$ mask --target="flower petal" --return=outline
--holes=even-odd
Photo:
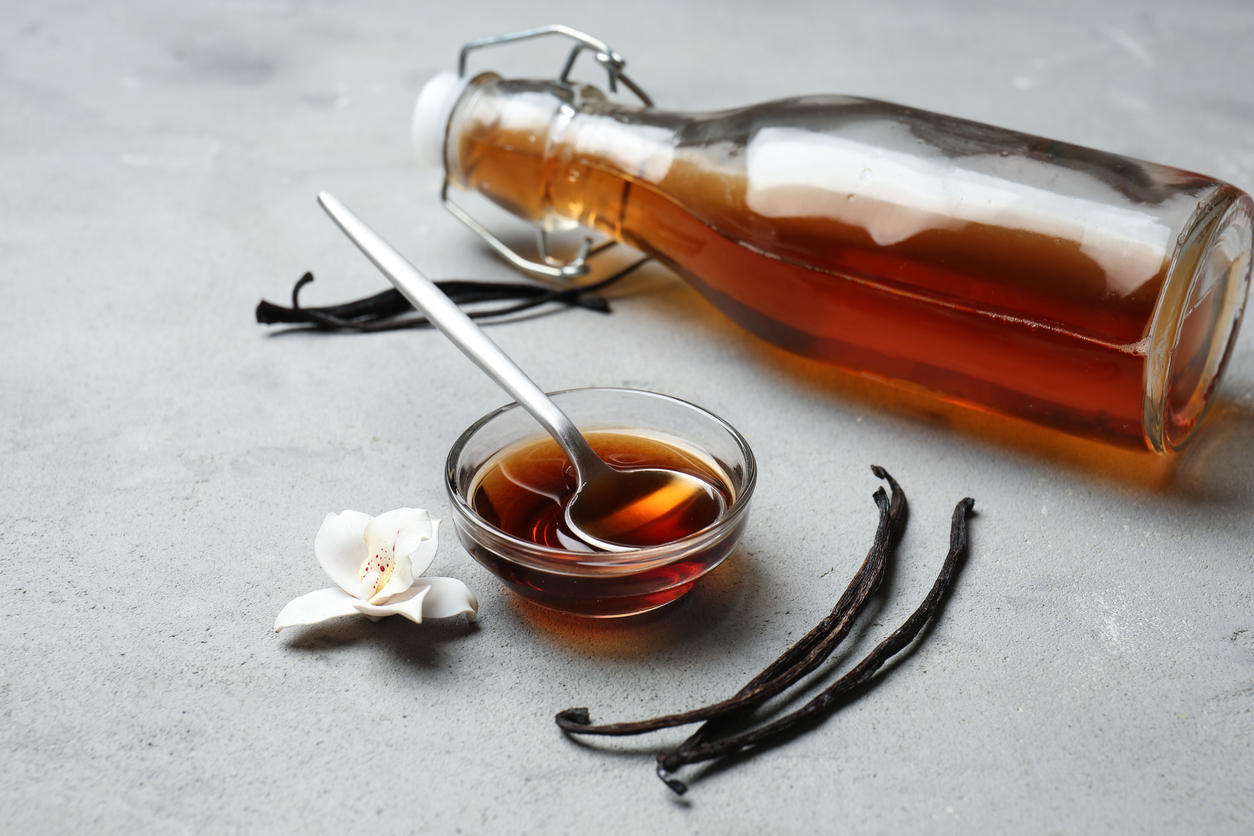
[[[358,576],[362,562],[368,556],[363,532],[372,519],[369,515],[356,511],[347,510],[340,514],[328,514],[319,530],[314,544],[315,554],[321,566],[338,586],[351,595],[355,593],[359,586]]]
[[[359,602],[355,597],[339,588],[329,588],[307,594],[288,603],[281,611],[276,620],[274,627],[276,632],[291,626],[311,624],[358,613],[356,606]]]
[[[444,618],[466,613],[468,621],[474,621],[477,617],[478,602],[473,593],[459,580],[447,578],[419,578],[411,588],[396,595],[383,604],[377,605],[355,600],[351,603],[358,612],[372,616],[399,614],[417,623],[421,623],[424,618]]]
[[[429,618],[445,618],[465,613],[469,622],[477,619],[478,602],[476,597],[462,581],[450,578],[432,577],[418,579],[413,588],[426,584],[429,590],[422,603],[422,615]]]
[[[422,603],[430,589],[426,585],[419,587],[412,587],[392,597],[384,604],[372,604],[355,598],[352,603],[355,611],[372,617],[380,617],[397,614],[403,615],[410,620],[418,623],[422,623]]]
[[[438,549],[438,528],[440,520],[433,518],[426,510],[405,508],[388,512],[374,519],[369,526],[368,532],[395,532],[395,565],[391,576],[383,587],[370,599],[371,603],[379,604],[409,588],[417,577],[429,568]]]
[[[415,578],[424,573],[430,566],[437,550],[439,519],[433,517],[424,510],[416,509],[398,535],[397,540],[397,554],[409,557],[412,573]]]

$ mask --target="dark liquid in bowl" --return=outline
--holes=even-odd
[[[553,439],[547,439],[514,447],[488,465],[474,487],[469,504],[484,521],[517,538],[551,548],[583,552],[594,550],[573,534],[564,519],[565,508],[573,496],[577,484],[573,469]],[[693,475],[710,484],[722,496],[725,506],[732,505],[732,493],[713,466],[693,453],[653,437],[614,432],[595,432],[586,434],[590,446],[607,462],[619,470],[661,468]],[[711,522],[705,515],[674,513],[661,515],[651,524],[637,532],[635,541],[644,546],[668,544],[701,530]]]
[[[473,557],[502,580],[509,589],[537,605],[564,612],[593,617],[613,617],[640,613],[660,607],[686,594],[698,579],[721,563],[733,549],[748,518],[742,513],[735,530],[670,562],[625,572],[609,570],[592,574],[541,568],[517,561],[464,536],[461,540]],[[574,536],[564,522],[564,508],[576,489],[572,468],[554,441],[546,440],[520,444],[488,464],[470,491],[469,505],[482,520],[516,538],[570,553],[572,563],[588,558],[593,549]],[[585,434],[594,451],[618,468],[660,467],[688,473],[706,480],[722,494],[729,509],[735,498],[727,476],[718,472],[717,466],[681,446],[650,437],[621,432],[596,432]],[[659,544],[677,541],[699,530],[680,518],[662,521],[654,534]]]

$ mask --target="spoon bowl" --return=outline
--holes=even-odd
[[[625,551],[635,548],[653,546],[674,538],[668,533],[678,531],[695,532],[707,527],[725,512],[726,506],[721,493],[706,481],[690,474],[655,468],[620,470],[610,468],[609,476],[598,474],[582,484],[564,510],[566,524],[584,541],[605,551]]]

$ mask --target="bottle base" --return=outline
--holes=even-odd
[[[1254,209],[1249,196],[1235,190],[1224,190],[1199,213],[1199,220],[1178,247],[1150,328],[1145,384],[1145,423],[1147,444],[1158,453],[1177,453],[1189,444],[1209,411],[1239,331],[1250,281],[1252,239],[1254,235]]]

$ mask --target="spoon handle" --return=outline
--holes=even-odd
[[[419,310],[453,343],[534,417],[552,435],[574,466],[582,484],[607,466],[591,448],[570,419],[499,347],[496,343],[432,282],[342,203],[329,193],[321,192],[318,197],[320,205],[345,233],[410,302]]]

